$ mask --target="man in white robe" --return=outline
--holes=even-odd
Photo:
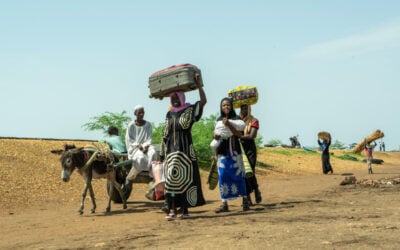
[[[144,171],[148,171],[151,176],[151,167],[152,161],[156,160],[156,153],[155,148],[151,145],[152,141],[152,127],[151,123],[143,119],[144,117],[144,108],[140,105],[136,105],[134,111],[136,119],[129,124],[127,129],[125,138],[125,142],[127,149],[128,155],[128,159],[133,160],[132,167],[127,177],[127,180],[132,182],[140,172]]]

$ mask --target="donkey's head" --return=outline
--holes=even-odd
[[[82,149],[84,148],[78,148],[74,145],[70,145],[66,144],[64,147],[64,150],[52,150],[51,152],[56,154],[60,154],[61,155],[60,160],[62,168],[61,177],[64,182],[68,182],[70,178],[71,175],[75,169],[76,168],[80,168],[85,165],[85,161],[87,157],[86,158],[85,153]]]

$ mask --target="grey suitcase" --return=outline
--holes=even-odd
[[[190,64],[182,64],[180,65],[175,65],[165,69],[156,72],[152,74],[149,78],[149,82],[148,86],[150,90],[150,97],[153,98],[163,99],[163,97],[166,97],[173,92],[178,91],[185,91],[183,92],[191,91],[197,89],[196,82],[195,84],[194,78],[196,74],[199,74],[200,76],[201,85],[203,86],[200,69],[194,65]]]

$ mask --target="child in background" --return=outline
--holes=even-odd
[[[121,137],[119,136],[119,132],[118,128],[114,126],[110,126],[107,131],[109,136],[103,140],[109,145],[109,146],[112,151],[113,152],[119,154],[125,154],[127,153],[127,149],[126,148],[125,143]]]

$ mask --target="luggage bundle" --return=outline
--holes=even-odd
[[[320,131],[318,134],[318,138],[324,140],[329,141],[327,142],[331,142],[331,136],[329,132],[324,131]]]
[[[228,97],[232,99],[234,108],[240,108],[240,106],[245,104],[250,105],[256,104],[258,100],[258,92],[256,87],[254,86],[240,86],[233,89],[229,90],[228,95]]]
[[[169,96],[172,93],[176,91],[185,91],[183,92],[191,91],[197,89],[197,86],[195,80],[195,76],[197,73],[200,77],[201,86],[203,86],[201,75],[201,70],[197,66],[190,64],[183,64],[179,65],[175,65],[155,72],[149,78],[149,82],[148,86],[150,90],[150,97],[153,98],[162,99]]]
[[[370,143],[376,140],[384,137],[384,133],[380,130],[376,130],[374,131],[364,139],[359,142],[353,150],[353,153],[360,153],[364,148],[366,143]]]

